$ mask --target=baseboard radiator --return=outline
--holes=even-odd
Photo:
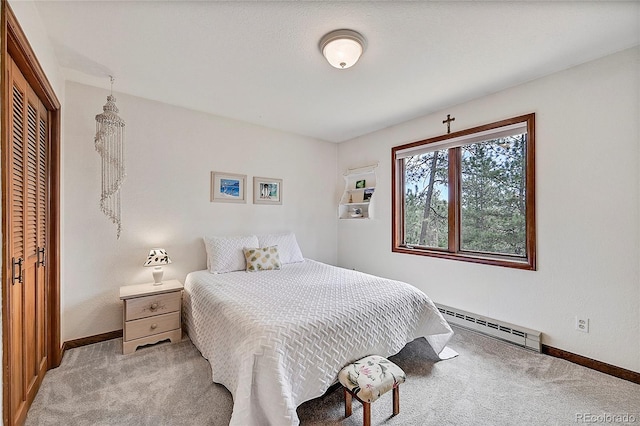
[[[437,307],[444,317],[449,323],[500,339],[537,352],[541,352],[541,344],[540,340],[541,332],[527,328],[485,317],[458,309],[436,303]]]

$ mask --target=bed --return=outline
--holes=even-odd
[[[436,353],[441,353],[453,332],[432,302],[426,295],[411,285],[329,265],[307,259],[282,265],[281,269],[249,273],[244,271],[211,274],[211,269],[189,273],[185,281],[184,304],[184,324],[190,338],[211,365],[213,381],[223,385],[232,393],[234,404],[230,425],[299,425],[296,408],[304,402],[322,395],[337,379],[338,372],[344,365],[370,354],[389,356],[397,353],[409,342],[419,337],[425,337]]]

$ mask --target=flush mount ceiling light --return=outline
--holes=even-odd
[[[320,42],[320,49],[327,60],[334,68],[343,69],[349,68],[357,62],[364,50],[366,45],[364,37],[356,31],[345,29],[333,31],[323,36]]]

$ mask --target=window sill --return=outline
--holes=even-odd
[[[445,259],[455,260],[473,263],[505,267],[524,270],[529,270],[536,271],[535,259],[528,259],[485,255],[470,253],[453,253],[442,250],[419,248],[411,248],[403,246],[392,247],[392,252],[406,254],[440,258]]]

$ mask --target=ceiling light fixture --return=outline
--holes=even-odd
[[[366,46],[365,38],[359,33],[355,31],[346,29],[342,29],[333,31],[323,36],[320,42],[320,50],[330,64],[334,67],[340,69],[347,69],[354,65],[358,61]]]

